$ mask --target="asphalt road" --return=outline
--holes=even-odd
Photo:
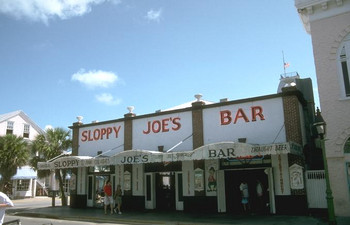
[[[101,223],[88,222],[84,222],[69,220],[60,220],[44,218],[26,217],[18,216],[14,215],[18,212],[22,212],[31,209],[39,208],[48,207],[52,206],[52,198],[46,197],[35,197],[37,198],[26,199],[12,200],[15,206],[11,208],[7,209],[6,214],[4,221],[5,222],[11,221],[19,219],[22,225],[84,225],[92,225],[99,224]],[[55,206],[61,206],[61,199],[55,197]],[[105,225],[112,225],[112,223],[102,223]],[[14,225],[17,223],[12,223]],[[113,223],[114,225],[117,223]]]
[[[92,225],[101,224],[101,223],[83,222],[67,220],[58,220],[41,218],[23,217],[6,215],[5,218],[4,222],[6,222],[19,219],[21,223],[21,225]],[[117,223],[103,223],[105,225],[117,225],[115,224]],[[14,225],[17,223],[14,223],[10,225]],[[118,225],[123,225],[121,224],[117,224]]]

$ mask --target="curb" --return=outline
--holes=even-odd
[[[42,218],[50,219],[67,220],[82,221],[87,222],[85,221],[94,222],[102,222],[106,223],[107,222],[111,223],[120,222],[126,224],[171,224],[171,223],[164,221],[159,221],[149,220],[145,221],[141,220],[129,219],[108,218],[103,218],[89,217],[83,216],[85,217],[71,216],[60,216],[49,214],[32,213],[28,212],[19,212],[15,213],[10,213],[7,215],[23,217]],[[173,223],[179,224],[181,223],[173,222],[172,220]]]

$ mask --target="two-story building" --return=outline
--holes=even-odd
[[[7,134],[12,134],[24,138],[24,140],[30,143],[38,134],[42,134],[45,132],[22,111],[16,111],[0,115],[0,136],[3,136]],[[26,166],[17,169],[17,173],[12,179],[12,190],[11,197],[13,198],[36,197],[37,181],[38,183],[36,172],[28,166]]]
[[[320,104],[322,111],[322,115],[327,124],[327,129],[325,146],[328,164],[331,189],[333,193],[335,212],[337,216],[350,216],[350,116],[348,116],[350,109],[350,80],[349,76],[350,66],[350,0],[295,0],[295,5],[298,11],[303,24],[307,32],[311,35],[314,55]]]

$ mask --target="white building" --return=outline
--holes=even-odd
[[[287,85],[275,94],[231,101],[224,99],[216,103],[207,103],[201,100],[201,95],[196,95],[197,99],[188,106],[137,116],[133,111],[133,107],[128,107],[129,113],[118,119],[84,124],[81,117],[70,127],[73,131],[72,140],[72,156],[63,157],[37,164],[43,170],[70,169],[73,177],[71,181],[71,207],[103,207],[103,189],[104,183],[109,179],[115,188],[119,183],[123,190],[123,208],[127,210],[136,209],[175,210],[189,212],[225,212],[239,214],[243,211],[239,186],[245,180],[249,187],[251,212],[285,214],[307,214],[308,210],[306,189],[307,183],[304,178],[304,173],[310,166],[310,161],[305,158],[305,154],[313,151],[313,139],[311,129],[314,113],[314,104],[311,80],[293,77],[294,86],[283,84],[279,87]],[[260,202],[255,190],[258,180],[263,184],[263,198]]]
[[[313,48],[317,79],[320,102],[323,117],[327,123],[326,146],[326,155],[328,162],[330,180],[334,198],[335,212],[337,216],[350,216],[350,118],[349,114],[350,108],[350,81],[349,77],[350,65],[350,0],[295,0],[295,4],[305,28],[307,32],[311,35]]]
[[[42,134],[45,132],[35,123],[21,110],[16,111],[0,115],[0,136],[3,136],[7,134],[11,134],[15,135],[19,137],[23,137],[26,141],[30,142],[35,139],[38,134]],[[17,169],[17,173],[12,179],[12,198],[35,197],[36,193],[37,177],[36,172],[32,170],[29,166],[25,166]]]

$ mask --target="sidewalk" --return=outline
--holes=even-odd
[[[21,208],[8,210],[7,214],[18,216],[33,217],[59,219],[94,222],[98,223],[101,222],[132,224],[179,224],[183,225],[196,224],[200,225],[209,224],[215,225],[222,224],[262,225],[266,224],[299,225],[326,225],[327,223],[319,218],[308,216],[296,216],[274,215],[269,215],[265,216],[259,215],[239,215],[221,214],[217,213],[213,214],[198,214],[178,212],[164,212],[154,211],[132,212],[124,212],[120,215],[116,214],[110,215],[104,215],[104,210],[93,208],[78,209],[60,206],[50,207],[32,208]],[[350,225],[350,217],[345,218],[337,218],[338,225]]]

